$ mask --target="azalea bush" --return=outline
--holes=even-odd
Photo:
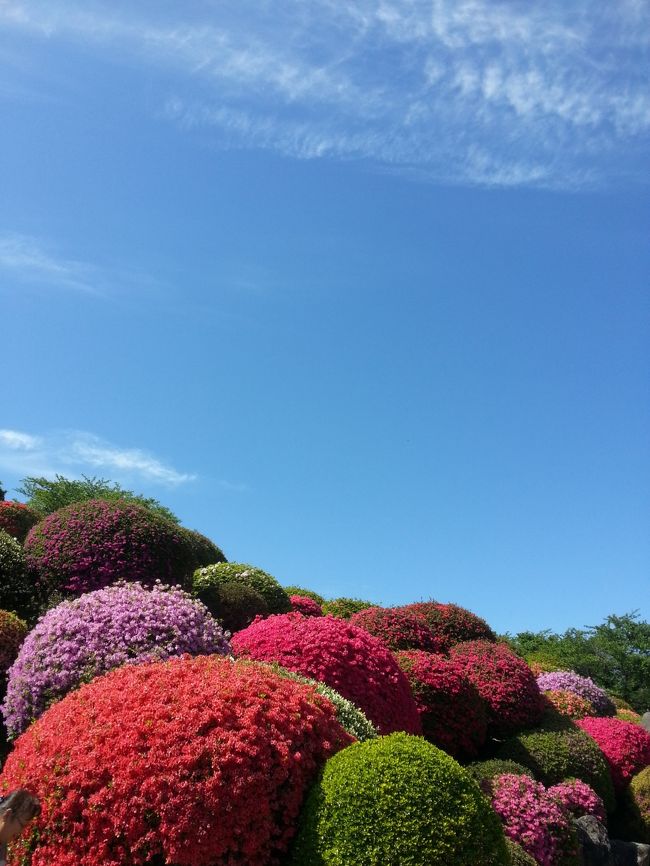
[[[414,649],[434,651],[434,641],[431,632],[423,618],[405,612],[398,608],[392,608],[370,607],[357,612],[350,617],[350,623],[364,629],[379,639],[390,649],[394,651]]]
[[[0,675],[4,675],[15,659],[28,631],[27,623],[11,612],[0,610]]]
[[[460,643],[451,648],[450,655],[457,670],[463,672],[476,688],[487,705],[488,721],[488,732],[494,735],[503,735],[535,724],[541,717],[543,710],[543,701],[533,673],[525,662],[504,644],[494,643],[483,640],[477,640]]]
[[[5,531],[21,543],[25,540],[27,534],[32,527],[40,520],[40,516],[25,504],[14,501],[0,501],[0,529]]]
[[[562,859],[576,856],[578,852],[577,841],[567,813],[542,784],[524,775],[506,774],[494,778],[492,782],[492,806],[503,823],[506,835],[525,849],[540,866],[556,866]]]
[[[279,664],[291,670],[325,683],[335,689],[361,709],[381,734],[401,730],[419,734],[421,729],[417,708],[407,679],[389,650],[379,641],[364,630],[331,616],[317,617],[305,617],[297,612],[258,620],[233,636],[232,645],[236,655]]]
[[[288,596],[296,595],[309,598],[315,601],[321,606],[325,603],[325,597],[315,591],[298,586],[292,585],[283,587]]]
[[[137,664],[184,654],[229,654],[230,646],[221,628],[202,604],[181,590],[160,584],[148,589],[137,583],[122,583],[83,595],[74,601],[64,602],[47,613],[29,634],[8,674],[7,692],[2,709],[9,736],[16,737],[49,706],[83,683],[122,664]]]
[[[615,790],[620,792],[627,786],[632,776],[650,764],[650,733],[638,725],[615,718],[586,718],[577,722],[580,728],[588,734],[596,743],[605,756],[610,770]]]
[[[1,793],[23,786],[40,798],[43,812],[13,846],[9,862],[32,866],[134,866],[164,862],[185,866],[213,866],[218,863],[245,866],[269,866],[288,846],[307,789],[328,757],[353,741],[336,720],[331,703],[311,687],[287,679],[260,665],[242,665],[218,656],[201,656],[120,668],[82,687],[51,707],[17,742],[0,776]]]
[[[582,718],[586,716],[596,716],[596,711],[592,703],[585,698],[578,695],[573,692],[564,690],[548,690],[543,692],[544,697],[560,714],[572,719]]]
[[[310,597],[297,595],[290,595],[291,609],[306,616],[323,616],[323,611],[320,604]]]
[[[291,603],[288,595],[275,578],[261,569],[245,564],[223,562],[200,568],[195,571],[193,577],[193,593],[206,605],[213,615],[218,617],[222,588],[227,585],[243,585],[253,590],[263,598],[265,610],[270,613],[284,613],[291,610]]]
[[[595,684],[591,678],[582,676],[572,671],[554,671],[547,673],[542,673],[537,678],[537,682],[541,691],[566,691],[571,692],[589,701],[598,715],[614,715],[616,707],[606,692]]]
[[[190,578],[193,560],[191,548],[183,532],[178,526],[140,505],[120,500],[112,501],[97,499],[70,505],[52,513],[31,529],[25,543],[26,566],[48,590],[75,595],[101,588],[121,579],[151,584],[157,579],[170,583],[184,584]]]
[[[457,643],[476,640],[495,641],[496,637],[493,631],[485,621],[471,612],[454,604],[444,604],[433,601],[426,601],[403,606],[401,610],[421,616],[426,622],[434,636],[434,652],[446,652]]]
[[[603,824],[607,824],[607,815],[603,801],[589,785],[578,779],[572,779],[548,788],[548,794],[560,804],[562,808],[576,818],[585,815],[593,815]]]
[[[363,743],[357,743],[340,752],[327,762],[322,776],[310,791],[301,819],[290,862],[294,866],[375,866],[382,864],[445,866],[501,866],[508,862],[504,836],[497,817],[471,777],[447,754],[421,738],[397,733]]]
[[[409,680],[418,707],[424,736],[430,741],[455,757],[466,759],[475,757],[485,742],[487,729],[487,715],[485,703],[476,689],[463,672],[457,669],[453,661],[439,655],[417,650],[397,652],[396,659]]]

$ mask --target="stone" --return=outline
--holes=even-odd
[[[610,840],[610,847],[611,853],[610,862],[610,866],[638,866],[638,862],[637,843],[621,841],[622,840]]]
[[[573,821],[578,842],[581,852],[581,860],[584,866],[610,866],[610,841],[606,827],[593,815],[585,815]]]
[[[641,720],[641,724],[646,731],[650,732],[650,710],[643,713]]]

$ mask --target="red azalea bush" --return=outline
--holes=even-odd
[[[519,844],[542,866],[557,866],[563,859],[575,856],[578,852],[575,834],[571,826],[569,815],[540,783],[524,775],[504,774],[492,780],[492,804],[503,823],[506,836]]]
[[[336,720],[332,704],[309,686],[289,680],[260,665],[206,656],[121,668],[95,680],[54,705],[17,740],[0,777],[0,792],[24,786],[40,798],[44,811],[14,845],[9,861],[27,866],[139,866],[161,862],[187,866],[266,866],[277,861],[293,833],[306,790],[327,758],[353,741]]]
[[[313,599],[306,596],[294,595],[289,595],[292,610],[307,616],[323,616],[323,611],[320,604]]]
[[[596,711],[589,700],[574,693],[569,691],[559,690],[546,690],[543,694],[545,700],[559,713],[572,719],[577,719],[596,715]]]
[[[486,739],[487,717],[485,704],[474,685],[455,667],[454,662],[440,655],[417,650],[396,652],[396,659],[409,680],[420,715],[423,733],[426,738],[452,756],[465,759],[475,757]]]
[[[535,724],[540,720],[545,706],[534,675],[525,661],[518,656],[504,644],[478,640],[460,643],[452,648],[450,654],[457,669],[464,672],[487,704],[489,733],[496,735],[507,734]]]
[[[102,588],[120,579],[139,581],[148,586],[157,579],[170,584],[185,584],[191,575],[194,560],[192,549],[183,531],[177,526],[142,506],[124,500],[110,501],[98,499],[72,504],[52,513],[31,529],[25,543],[26,566],[50,592],[55,590],[76,594]]]
[[[4,675],[8,669],[13,663],[24,640],[28,631],[27,624],[21,619],[13,613],[2,610],[0,610],[0,675]]]
[[[23,543],[30,529],[40,520],[40,516],[25,504],[14,501],[0,501],[0,528],[7,532],[21,543]]]
[[[420,616],[425,620],[434,636],[434,652],[446,652],[455,644],[466,641],[477,640],[496,641],[496,635],[485,621],[469,611],[454,604],[444,604],[432,601],[414,603],[399,608],[406,612]]]
[[[596,743],[603,753],[609,766],[615,790],[621,793],[635,774],[650,764],[650,734],[637,724],[610,717],[599,717],[597,718],[585,718],[576,722]]]
[[[327,684],[361,709],[381,734],[402,731],[419,734],[421,729],[417,708],[407,679],[389,650],[376,638],[346,621],[332,616],[316,617],[305,617],[297,613],[270,616],[263,620],[258,620],[232,637],[232,644],[235,654],[267,662],[275,662],[293,671]]]
[[[349,621],[353,625],[364,629],[379,639],[390,649],[394,651],[407,650],[423,650],[434,651],[435,642],[429,628],[423,618],[406,612],[399,608],[392,608],[370,607],[353,614]]]
[[[607,815],[603,800],[596,793],[590,785],[578,779],[573,779],[553,786],[547,789],[549,795],[559,803],[563,809],[575,817],[580,817],[586,815],[593,815],[602,823],[607,825]]]

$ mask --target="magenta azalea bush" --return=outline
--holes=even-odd
[[[598,715],[611,716],[615,714],[616,707],[605,691],[596,685],[590,678],[582,676],[572,671],[555,671],[547,673],[542,673],[536,678],[540,691],[566,691],[574,693],[590,702]]]
[[[152,589],[137,583],[119,583],[113,586],[86,594],[72,601],[62,603],[48,612],[28,635],[8,673],[7,693],[2,709],[9,736],[15,737],[52,704],[83,683],[124,664],[137,664],[182,655],[229,654],[230,645],[221,627],[210,615],[204,605],[181,590],[156,583]]]
[[[236,655],[266,662],[275,662],[290,670],[327,684],[361,709],[382,735],[400,730],[416,734],[422,731],[416,703],[407,679],[391,653],[379,640],[360,628],[351,625],[345,620],[330,616],[306,617],[298,613],[289,613],[256,620],[248,627],[233,636],[232,644]]]
[[[610,770],[616,792],[622,792],[635,774],[650,765],[650,733],[637,724],[614,718],[584,718],[575,723],[594,740],[604,755]]]
[[[292,610],[307,616],[323,616],[323,611],[321,605],[315,600],[309,597],[293,594],[289,596]]]
[[[559,803],[562,808],[576,818],[586,815],[593,815],[603,824],[607,824],[607,815],[603,801],[588,784],[578,779],[573,779],[553,786],[547,789],[548,794]]]
[[[492,806],[502,820],[506,836],[519,844],[542,866],[556,866],[564,858],[577,854],[577,845],[568,814],[542,784],[525,775],[506,774],[496,777],[492,782]]]

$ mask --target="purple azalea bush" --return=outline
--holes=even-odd
[[[8,733],[11,739],[21,733],[53,703],[86,682],[123,664],[137,664],[182,655],[227,654],[231,652],[228,636],[203,604],[177,587],[170,587],[157,582],[150,589],[137,582],[129,583],[121,582],[62,603],[45,614],[26,638],[16,660],[9,670],[6,696],[2,709]]]
[[[615,714],[615,706],[604,690],[597,686],[590,678],[582,676],[573,671],[554,671],[541,674],[537,677],[537,683],[541,692],[550,690],[555,691],[561,690],[571,692],[590,701],[596,711],[600,715],[610,716]]]

